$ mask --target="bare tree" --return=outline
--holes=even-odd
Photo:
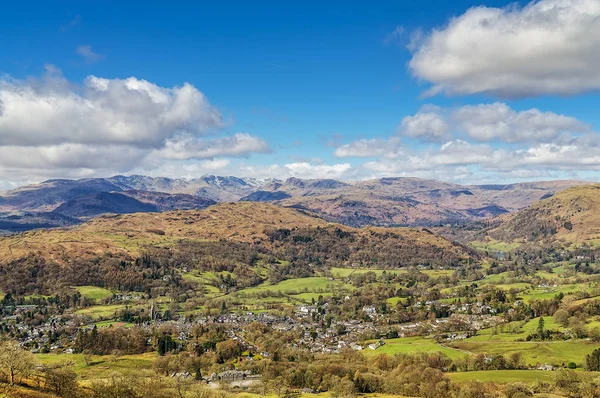
[[[36,365],[36,361],[32,353],[21,348],[17,342],[13,341],[8,341],[0,343],[0,373],[5,373],[7,376],[10,384],[14,385],[17,378],[21,379],[24,377],[28,377],[34,370]]]

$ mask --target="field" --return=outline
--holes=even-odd
[[[331,273],[335,279],[350,277],[348,276],[352,275],[356,275],[365,274],[371,272],[375,273],[377,276],[381,276],[383,273],[392,274],[398,274],[407,273],[409,269],[381,269],[359,268],[347,268],[333,267],[331,269]],[[424,269],[418,271],[429,276],[435,278],[442,276],[450,276],[456,271],[452,270],[432,270]]]
[[[89,299],[96,300],[100,300],[112,297],[113,293],[110,290],[99,287],[91,286],[76,286],[72,288],[77,290],[81,295]]]
[[[525,362],[528,366],[533,366],[545,364],[560,366],[569,362],[574,362],[579,367],[583,367],[585,360],[585,356],[595,349],[600,347],[600,343],[593,343],[583,340],[554,341],[542,342],[512,341],[503,341],[491,340],[486,342],[468,339],[463,341],[453,343],[452,347],[467,351],[474,353],[480,353],[488,355],[509,355],[516,352],[521,353]]]
[[[87,366],[83,354],[37,354],[36,357],[41,364],[48,365],[68,362],[73,363],[72,369],[79,375],[84,385],[91,380],[108,378],[115,372],[122,373],[135,372],[135,373],[146,370],[151,371],[153,361],[156,357],[156,353],[148,353],[137,355],[128,355],[119,357],[105,356],[91,356],[92,362]]]
[[[79,315],[89,316],[95,319],[106,318],[110,318],[114,317],[115,313],[116,312],[125,308],[125,304],[118,304],[114,305],[110,305],[96,306],[82,309],[75,312]]]
[[[371,356],[385,354],[391,355],[398,354],[414,354],[424,352],[429,353],[440,352],[451,358],[458,358],[469,354],[456,349],[450,348],[437,343],[434,340],[422,337],[407,337],[405,338],[389,339],[385,340],[385,344],[375,350],[372,350],[368,348],[363,351],[364,355]],[[368,342],[373,343],[374,341]]]
[[[448,376],[454,381],[461,382],[475,380],[482,382],[509,383],[518,382],[522,382],[530,384],[534,384],[538,382],[546,382],[550,383],[554,381],[555,373],[550,371],[534,370],[495,370],[493,371],[481,371],[463,372],[449,373]]]

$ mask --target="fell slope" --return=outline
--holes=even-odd
[[[105,254],[125,258],[131,258],[137,255],[146,247],[154,245],[165,247],[184,240],[195,241],[216,241],[223,240],[255,244],[259,244],[267,250],[290,246],[304,250],[315,250],[314,245],[318,243],[321,251],[345,241],[342,250],[346,257],[358,247],[371,247],[379,256],[392,255],[392,249],[407,253],[417,262],[420,258],[435,263],[443,258],[450,262],[468,259],[473,253],[462,246],[453,243],[426,230],[403,228],[374,228],[358,229],[330,223],[307,212],[267,204],[247,203],[222,203],[203,210],[176,211],[160,213],[138,213],[134,214],[102,216],[76,227],[65,229],[32,231],[23,234],[0,238],[0,257],[5,263],[33,254],[42,258],[60,263],[71,262]]]
[[[78,218],[88,218],[107,213],[112,213],[123,214],[141,212],[154,212],[158,211],[157,206],[149,203],[145,203],[133,198],[120,193],[110,192],[100,192],[95,194],[79,197],[66,202],[55,209],[53,213],[61,214],[69,217]]]
[[[559,193],[550,198],[542,200],[506,218],[500,226],[490,231],[489,234],[492,238],[508,242],[522,241],[560,240],[565,242],[592,243],[600,243],[600,184],[573,187]]]
[[[519,210],[546,196],[550,196],[569,187],[583,183],[574,181],[556,181],[501,185],[465,186],[443,182],[411,178],[384,178],[347,184],[326,180],[302,180],[291,178],[284,183],[274,183],[263,186],[260,192],[247,196],[241,200],[266,201],[292,207],[308,209],[330,220],[353,226],[378,225],[382,226],[431,225],[480,220]]]

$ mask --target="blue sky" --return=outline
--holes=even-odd
[[[597,102],[600,78],[593,61],[600,59],[597,0],[543,0],[537,3],[512,5],[501,1],[334,1],[108,2],[24,2],[5,4],[0,15],[0,104],[0,176],[2,189],[51,177],[79,177],[137,173],[190,177],[206,173],[285,178],[294,175],[306,178],[332,177],[351,180],[393,175],[443,179],[458,182],[512,181],[559,178],[595,178],[600,161]],[[156,127],[152,119],[163,119],[162,107],[185,101],[171,90],[159,107],[151,101],[132,110],[127,105],[137,100],[142,79],[152,85],[151,90],[169,90],[187,83],[207,101],[184,103],[187,119]],[[114,83],[109,90],[84,91],[90,75]],[[55,106],[40,112],[40,101]],[[213,110],[219,114],[218,120],[204,117]],[[103,110],[88,115],[90,105]],[[406,116],[420,123],[414,126]]]

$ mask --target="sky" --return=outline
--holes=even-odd
[[[394,176],[409,176],[469,184],[559,179],[600,180],[600,96],[600,0],[540,0],[535,2],[410,0],[398,1],[222,1],[216,2],[103,1],[7,2],[0,13],[0,191],[51,178],[80,178],[135,174],[191,178],[207,174],[262,178],[329,178],[355,180]]]

